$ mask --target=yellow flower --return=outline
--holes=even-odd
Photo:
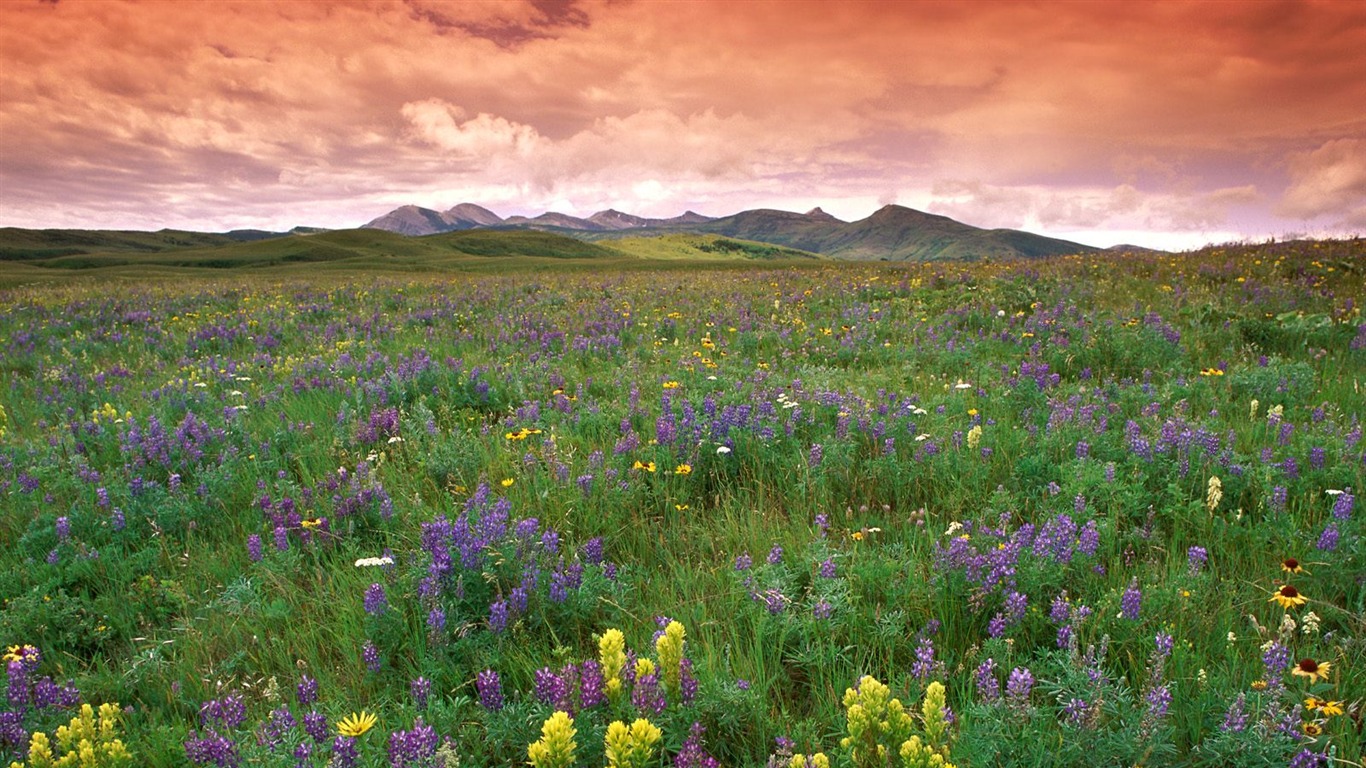
[[[634,463],[632,468],[636,470],[643,470],[652,473],[656,471],[656,466],[654,462],[642,462],[638,460],[634,462]]]
[[[510,487],[515,483],[515,479],[511,478],[505,478],[500,482],[501,486],[505,488]]]
[[[372,728],[377,722],[376,716],[363,710],[359,713],[353,713],[340,721],[337,725],[338,733],[342,736],[353,738],[358,738]]]
[[[1252,690],[1257,691],[1264,691],[1268,687],[1268,683],[1264,680],[1256,680],[1251,683]]]
[[[1342,715],[1344,711],[1341,701],[1323,701],[1320,706],[1321,713],[1326,716],[1331,716]]]
[[[1292,670],[1292,675],[1307,677],[1311,683],[1326,679],[1331,668],[1331,662],[1317,662],[1311,658],[1304,658],[1299,661]]]
[[[679,475],[686,475],[691,474],[692,468],[690,464],[683,463],[678,465],[674,470],[674,474]]]
[[[306,518],[301,521],[300,526],[306,529],[311,529],[318,528],[321,524],[321,518]]]
[[[1296,588],[1288,584],[1279,588],[1268,601],[1279,603],[1283,609],[1287,609],[1300,606],[1307,602],[1307,598],[1300,594]]]
[[[1281,563],[1281,570],[1288,573],[1296,574],[1307,573],[1296,558],[1286,558]]]
[[[1322,728],[1314,723],[1301,723],[1301,729],[1304,734],[1312,738],[1316,737],[1322,734]]]
[[[680,386],[679,382],[671,380],[663,383],[662,388],[665,389],[675,389]]]

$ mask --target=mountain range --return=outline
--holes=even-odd
[[[895,205],[887,205],[866,218],[851,222],[842,221],[817,207],[805,213],[763,209],[749,210],[717,219],[690,212],[668,219],[644,218],[610,209],[582,218],[551,211],[534,217],[516,216],[504,218],[487,209],[471,203],[463,203],[443,212],[407,204],[365,224],[364,228],[385,230],[413,237],[472,229],[516,229],[545,231],[591,241],[659,236],[677,232],[716,235],[801,250],[837,259],[894,261],[989,258],[1031,258],[1098,251],[1092,246],[1011,229],[982,229],[945,217]]]

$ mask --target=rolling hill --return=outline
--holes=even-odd
[[[894,205],[885,206],[865,219],[845,223],[818,207],[804,213],[765,209],[748,210],[730,216],[713,219],[690,212],[671,219],[648,219],[610,209],[582,218],[551,211],[534,217],[514,216],[489,224],[455,223],[450,213],[466,205],[498,218],[480,207],[466,204],[442,213],[407,205],[364,225],[412,235],[481,227],[546,231],[591,241],[651,237],[680,232],[710,234],[779,246],[838,259],[900,261],[914,260],[1030,258],[1095,251],[1090,246],[1016,230],[979,228],[945,217]]]

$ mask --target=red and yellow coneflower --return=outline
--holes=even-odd
[[[1291,585],[1287,584],[1282,586],[1274,592],[1268,602],[1275,602],[1280,604],[1282,608],[1287,609],[1300,606],[1307,602],[1307,598],[1300,594],[1296,588]]]
[[[1318,662],[1311,658],[1304,658],[1297,663],[1292,670],[1293,675],[1300,676],[1308,678],[1311,683],[1317,682],[1327,678],[1332,665],[1330,662]]]

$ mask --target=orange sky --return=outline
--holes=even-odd
[[[670,216],[689,209],[717,216],[756,206],[803,210],[818,205],[845,219],[862,218],[887,201],[944,214],[978,226],[1022,228],[1104,246],[1120,242],[1168,246],[1302,233],[1366,233],[1366,2],[1073,2],[1001,3],[681,1],[538,2],[161,2],[0,0],[0,226],[224,229],[355,226],[407,202],[442,209],[468,200],[507,215],[553,209],[582,216],[609,207],[647,216]]]

